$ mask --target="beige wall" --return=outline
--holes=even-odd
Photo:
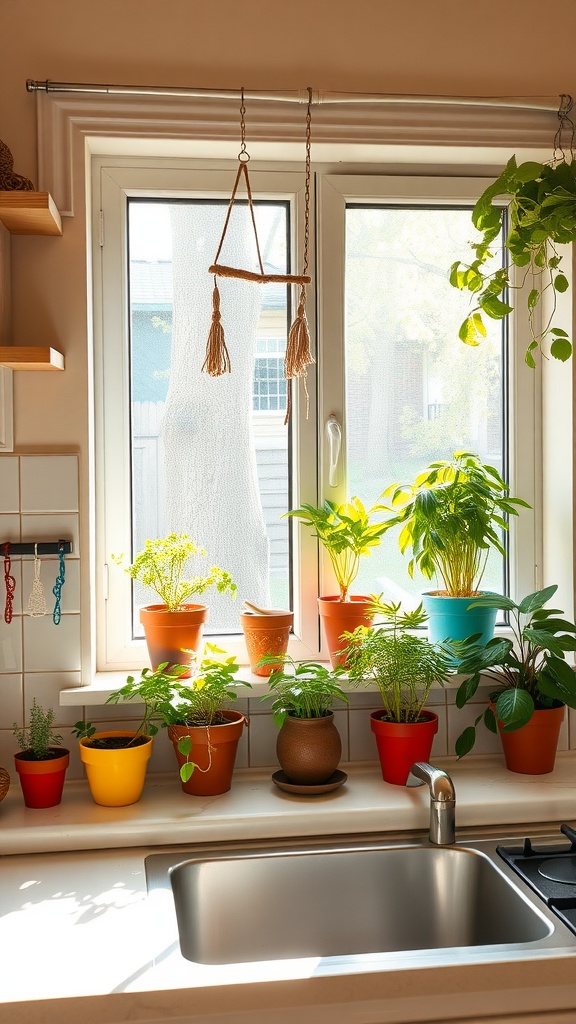
[[[400,4],[382,0],[309,0],[200,3],[193,0],[96,0],[0,0],[0,138],[13,150],[16,170],[37,181],[36,98],[25,90],[26,79],[236,88],[289,89],[312,87],[319,90],[458,95],[553,96],[565,91],[576,95],[576,72],[572,42],[576,37],[576,2],[557,0],[552,9],[542,0],[486,0],[480,5],[461,5],[452,0],[414,0]],[[88,457],[90,431],[86,235],[80,172],[75,218],[65,218],[63,238],[12,237],[13,340],[18,344],[51,344],[65,352],[66,372],[61,374],[15,374],[15,442],[17,452],[80,452],[80,512],[82,541],[87,539],[89,502]],[[86,651],[89,626],[83,615],[83,643]],[[83,570],[82,595],[89,594],[89,581]]]

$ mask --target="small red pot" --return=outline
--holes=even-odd
[[[49,748],[58,752],[61,756],[46,760],[29,760],[22,757],[22,752],[14,754],[15,766],[19,776],[26,807],[39,809],[58,805],[61,801],[66,772],[69,762],[69,751],[59,747]]]
[[[438,729],[438,717],[435,713],[427,711],[422,712],[421,720],[414,723],[397,723],[382,720],[382,711],[372,712],[370,719],[371,729],[375,735],[384,781],[397,785],[405,785],[412,765],[420,761],[429,761],[434,737]]]

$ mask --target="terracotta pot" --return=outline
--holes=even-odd
[[[501,721],[497,720],[499,732],[503,748],[506,766],[511,772],[533,775],[547,774],[553,772],[560,730],[565,714],[565,705],[553,708],[536,710],[528,723],[519,729],[507,732],[503,729]]]
[[[14,757],[16,770],[19,774],[25,805],[31,808],[45,808],[58,805],[61,801],[66,772],[69,762],[69,750],[59,747],[50,747],[60,756],[46,760],[29,760],[23,757],[23,752],[16,753]]]
[[[287,612],[283,614],[262,615],[247,613],[241,613],[240,618],[250,663],[251,671],[258,676],[268,677],[273,671],[282,667],[282,662],[259,667],[258,663],[265,655],[285,655],[287,650],[290,632],[293,622],[293,612]]]
[[[174,725],[169,727],[168,732],[173,744],[179,768],[186,762],[187,758],[178,751],[177,743],[183,736],[191,736],[192,748],[189,759],[198,765],[187,782],[181,782],[183,792],[192,795],[205,796],[217,795],[227,792],[231,787],[237,749],[246,719],[244,714],[233,711],[223,711],[226,723],[209,726],[194,726]]]
[[[276,750],[279,763],[285,774],[293,783],[305,785],[319,785],[325,783],[332,775],[336,769],[340,760],[342,748],[340,735],[334,723],[334,714],[331,712],[321,718],[303,719],[287,716],[278,735]]]
[[[140,620],[143,625],[150,659],[154,671],[161,663],[190,665],[194,656],[186,651],[198,651],[201,644],[203,625],[208,615],[208,609],[205,605],[195,604],[186,604],[180,611],[169,611],[164,604],[147,606],[140,609]],[[181,678],[188,677],[189,673]]]
[[[382,720],[382,710],[371,713],[370,722],[372,731],[375,735],[384,781],[398,785],[405,785],[412,765],[420,761],[429,761],[434,737],[438,729],[438,716],[434,713],[425,710],[419,723],[396,723]]]
[[[318,598],[318,605],[329,653],[330,661],[333,668],[340,664],[345,665],[345,658],[341,655],[337,656],[344,646],[340,638],[345,631],[351,632],[360,625],[367,626],[372,625],[372,619],[367,613],[367,608],[371,601],[370,597],[354,595],[348,601],[342,602],[338,596],[330,596]]]
[[[93,799],[98,804],[104,806],[126,806],[139,801],[143,789],[148,762],[152,749],[152,737],[145,737],[146,741],[136,746],[112,749],[106,749],[90,746],[90,739],[110,737],[132,737],[136,734],[132,731],[115,730],[99,732],[89,739],[85,738],[80,740],[80,757],[85,766],[87,778]]]

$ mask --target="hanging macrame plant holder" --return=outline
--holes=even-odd
[[[238,157],[239,164],[226,216],[222,234],[214,262],[208,269],[214,278],[212,318],[202,370],[212,376],[218,376],[231,372],[231,363],[221,319],[218,277],[239,279],[258,284],[277,283],[300,286],[297,314],[289,333],[285,358],[285,377],[288,382],[295,377],[303,378],[308,402],[306,383],[307,366],[314,362],[310,347],[310,336],[306,312],[306,287],[311,281],[308,270],[310,198],[310,159],[312,91],[309,87],[306,126],[306,169],[303,273],[299,275],[287,274],[265,274],[258,238],[252,195],[247,165],[250,159],[245,142],[245,122],[244,89],[241,90],[241,148]],[[218,263],[226,235],[239,184],[244,178],[254,236],[259,267],[259,273]],[[291,393],[289,383],[285,424],[289,420],[291,408]]]

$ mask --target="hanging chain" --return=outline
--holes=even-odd
[[[250,157],[247,151],[245,138],[246,134],[246,130],[245,119],[246,109],[244,101],[244,87],[241,87],[240,123],[241,137],[241,147],[238,156],[238,160],[243,163],[249,162]]]
[[[13,615],[13,601],[16,583],[15,578],[11,573],[10,545],[8,542],[4,544],[4,575],[6,590],[6,599],[4,615],[4,619],[7,624],[11,623]]]
[[[61,594],[65,581],[65,554],[63,550],[59,550],[59,571],[53,589],[53,593],[56,599],[53,614],[53,621],[54,625],[58,625],[61,620]]]
[[[308,271],[309,247],[310,200],[311,160],[311,121],[312,89],[308,86],[308,100],[306,122],[306,146],[305,169],[305,212],[304,235],[303,275],[306,275]]]
[[[569,148],[571,160],[574,160],[575,155],[574,150],[576,131],[576,125],[570,116],[574,103],[573,97],[568,94],[561,94],[560,100],[560,104],[557,114],[559,125],[554,140],[554,146],[553,161],[558,162],[566,161],[566,154],[563,145],[563,138],[565,131],[569,136]]]

